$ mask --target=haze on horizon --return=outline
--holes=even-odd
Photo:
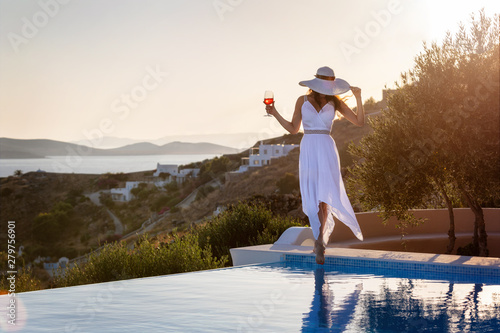
[[[500,2],[495,0],[465,1],[403,1],[391,0],[336,2],[330,1],[198,0],[194,1],[72,0],[0,0],[0,137],[29,139],[42,138],[65,141],[74,141],[99,135],[145,140],[191,135],[257,133],[267,137],[285,134],[274,119],[266,117],[262,101],[264,90],[274,90],[277,107],[287,118],[291,117],[296,98],[307,91],[297,83],[313,77],[317,68],[326,65],[332,67],[338,76],[361,88],[364,101],[372,96],[379,101],[383,87],[393,88],[400,74],[413,66],[413,59],[422,49],[422,42],[441,41],[447,31],[456,31],[460,22],[467,25],[471,15],[484,8],[488,17],[500,11]]]

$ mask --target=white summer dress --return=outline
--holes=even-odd
[[[335,223],[332,214],[351,229],[354,234],[359,240],[363,240],[363,236],[346,192],[340,170],[339,155],[334,141],[330,133],[336,113],[334,106],[328,102],[318,113],[311,103],[307,99],[305,95],[301,110],[304,135],[300,143],[299,174],[303,211],[308,216],[315,240],[319,237],[320,222],[318,215],[320,202],[326,203],[328,208],[328,216],[323,237],[323,244],[328,244],[328,240],[334,228]]]

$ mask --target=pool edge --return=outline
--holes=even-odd
[[[453,272],[463,274],[477,275],[500,276],[500,258],[490,257],[475,257],[454,255],[388,251],[342,248],[326,247],[325,259],[327,264],[338,263],[349,265],[368,267],[381,267],[439,272]],[[314,262],[313,246],[288,245],[284,244],[267,244],[238,248],[234,248],[230,250],[234,266],[275,262],[280,260],[297,261],[309,261]]]

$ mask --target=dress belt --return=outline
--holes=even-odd
[[[306,130],[305,128],[304,133],[305,134],[325,134],[329,135],[330,133],[330,131],[328,130]]]

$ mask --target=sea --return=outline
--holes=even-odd
[[[90,174],[117,173],[121,172],[126,173],[155,170],[158,163],[165,164],[183,165],[204,160],[213,158],[222,154],[201,154],[189,155],[152,155],[130,156],[48,156],[44,158],[28,159],[0,159],[0,177],[5,177],[13,175],[16,170],[20,170],[24,173],[38,171],[61,173]]]

